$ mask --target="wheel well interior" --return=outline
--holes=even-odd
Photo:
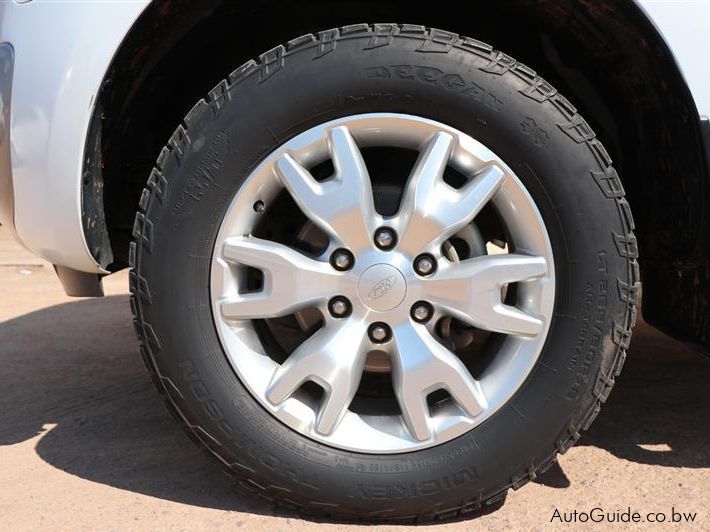
[[[279,44],[307,33],[358,22],[405,22],[441,28],[482,40],[528,64],[560,90],[581,112],[607,147],[624,184],[636,221],[643,280],[661,284],[664,276],[710,256],[707,224],[708,180],[697,112],[691,96],[668,49],[650,22],[633,2],[560,0],[553,2],[518,0],[476,3],[473,17],[452,9],[430,10],[426,5],[396,0],[385,2],[366,0],[331,2],[316,0],[244,2],[179,0],[172,2],[156,1],[150,4],[127,36],[112,63],[97,100],[96,116],[87,145],[100,146],[86,155],[93,180],[103,180],[103,204],[113,260],[108,266],[112,271],[126,266],[131,229],[140,194],[160,149],[194,103],[239,65]]]

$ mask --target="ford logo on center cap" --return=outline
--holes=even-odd
[[[370,290],[368,294],[368,299],[377,299],[387,294],[397,281],[396,276],[392,275],[384,278],[375,283]]]
[[[395,308],[402,303],[406,295],[407,289],[407,284],[406,280],[400,271],[394,266],[384,263],[379,263],[371,266],[362,273],[358,281],[358,294],[361,300],[368,308],[377,312],[387,312]]]

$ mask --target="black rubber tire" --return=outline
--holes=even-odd
[[[634,322],[639,273],[631,213],[620,182],[605,149],[575,108],[532,70],[483,43],[448,32],[411,25],[359,24],[300,37],[241,66],[193,107],[162,150],[141,199],[130,250],[132,305],[143,357],[169,407],[195,440],[245,485],[269,499],[308,513],[343,519],[390,520],[426,520],[457,517],[501,503],[509,487],[518,488],[548,468],[592,422],[609,393],[622,366]],[[486,422],[458,438],[431,449],[396,455],[365,455],[327,447],[296,433],[263,409],[250,395],[232,370],[218,340],[210,309],[209,276],[211,255],[217,232],[228,204],[252,168],[278,145],[307,128],[338,117],[367,112],[400,112],[428,117],[462,130],[491,148],[516,172],[535,200],[547,226],[555,255],[557,287],[554,319],[539,363],[512,399]]]

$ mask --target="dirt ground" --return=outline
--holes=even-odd
[[[105,283],[108,297],[100,299],[66,298],[50,266],[22,251],[0,227],[0,531],[49,529],[54,530],[197,530],[227,529],[266,530],[325,528],[350,531],[364,526],[309,521],[274,509],[269,504],[236,487],[192,445],[163,408],[138,355],[128,307],[126,271],[109,277]],[[632,529],[710,530],[710,358],[701,356],[641,322],[636,330],[626,366],[608,402],[590,431],[542,478],[511,494],[502,509],[480,518],[419,529],[486,530],[520,529],[541,530],[576,528],[553,516],[601,508],[605,512],[638,511],[644,522],[628,526]],[[696,512],[694,523],[671,523],[672,512]],[[584,530],[627,526],[616,524],[578,524]],[[649,524],[648,513],[666,515],[664,525]],[[406,527],[376,527],[380,531]]]

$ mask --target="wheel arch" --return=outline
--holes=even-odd
[[[697,109],[682,75],[660,33],[635,3],[509,0],[479,6],[477,17],[462,17],[453,9],[431,13],[401,0],[381,4],[368,0],[325,4],[271,0],[254,4],[214,1],[202,2],[153,2],[138,19],[117,52],[100,91],[86,149],[85,174],[91,177],[91,190],[102,194],[83,194],[84,207],[89,213],[102,198],[107,232],[115,261],[108,268],[118,270],[126,265],[132,225],[141,191],[160,148],[193,104],[232,69],[283,42],[301,35],[351,23],[367,21],[398,21],[433,26],[483,40],[533,66],[580,110],[609,150],[634,211],[644,286],[644,310],[647,320],[700,343],[710,341],[710,305],[691,280],[710,268],[710,240],[707,219],[710,183]],[[87,240],[101,236],[87,234]]]

